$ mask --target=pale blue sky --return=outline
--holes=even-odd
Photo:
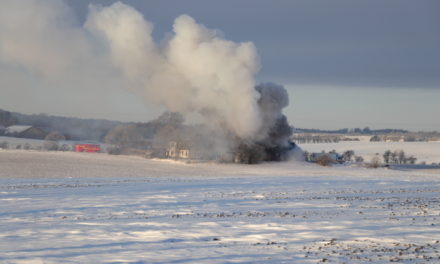
[[[440,89],[387,88],[375,87],[335,87],[327,86],[287,85],[290,96],[291,104],[285,111],[290,120],[296,127],[307,128],[319,128],[332,129],[362,127],[368,126],[372,128],[392,128],[407,129],[413,131],[425,131],[440,130],[438,118],[440,111],[439,101],[440,97]]]

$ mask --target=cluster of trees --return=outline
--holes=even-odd
[[[386,150],[388,151],[385,151],[383,155],[382,154],[383,161],[386,165],[395,164],[415,164],[417,159],[413,156],[406,156],[405,152],[402,150],[395,150],[394,152],[390,150]],[[369,164],[369,166],[373,168],[377,168],[382,166],[381,158],[380,158],[379,154],[376,154],[371,160]]]
[[[32,147],[29,143],[25,143],[23,144],[17,144],[15,147],[15,149],[23,149],[28,150],[32,148]],[[0,149],[10,149],[10,147],[9,142],[5,141],[1,142],[0,143]]]
[[[320,153],[309,153],[305,150],[304,154],[306,161],[316,162],[321,165],[326,166],[333,163],[354,162],[359,163],[364,162],[364,158],[361,156],[357,156],[353,150],[348,150],[340,154],[333,150],[327,153],[323,151]],[[375,155],[368,164],[371,167],[377,168],[385,164],[389,165],[394,164],[415,164],[418,159],[413,156],[407,156],[403,150],[394,150],[396,151],[387,150],[382,154],[383,162],[380,155],[378,154]]]
[[[60,141],[63,141],[67,139],[59,132],[51,132],[46,136],[44,140],[43,145],[33,146],[27,142],[22,144],[18,144],[12,145],[7,141],[4,141],[0,142],[0,149],[8,149],[12,148],[17,149],[22,149],[26,150],[33,149],[37,150],[58,151],[68,151],[73,150],[73,147],[71,147],[67,144],[60,144]]]
[[[109,130],[116,126],[123,124],[122,122],[97,119],[84,119],[68,117],[51,116],[43,114],[33,115],[29,115],[13,112],[6,111],[0,109],[0,127],[7,127],[13,125],[29,125],[40,128],[46,131],[58,131],[64,135],[69,140],[89,140],[102,141]]]
[[[440,133],[436,132],[414,132],[416,133],[399,134],[377,135],[372,136],[370,139],[371,142],[387,141],[391,141],[395,142],[399,141],[410,142],[434,141],[436,141],[440,140]]]
[[[344,152],[343,152],[342,156],[342,160],[345,162],[353,162],[351,161],[358,162],[363,162],[364,160],[365,159],[361,156],[356,156],[354,151],[352,150],[348,150]]]
[[[122,124],[114,127],[104,136],[104,142],[113,146],[113,147],[108,150],[113,154],[119,154],[123,149],[132,148],[148,150],[152,148],[154,144],[156,144],[164,146],[168,144],[171,138],[175,138],[179,136],[179,132],[183,127],[184,118],[177,113],[166,112],[154,120],[146,123],[128,124]]]
[[[386,150],[388,151],[385,151],[383,155],[382,155],[384,163],[387,164],[415,164],[417,160],[418,159],[413,156],[406,156],[405,152],[402,150],[396,150],[393,152],[390,150]]]
[[[17,124],[18,120],[14,117],[13,116],[11,112],[0,109],[0,126],[6,127]]]
[[[66,144],[60,144],[59,141],[63,141],[67,138],[61,133],[57,131],[48,134],[45,138],[43,143],[43,147],[45,150],[52,151],[69,151],[72,149]]]
[[[404,133],[408,133],[408,131],[407,130],[397,129],[370,129],[368,126],[364,128],[346,128],[335,130],[329,130],[313,129],[295,128],[294,131],[296,133],[316,133],[335,134],[363,134],[367,135],[376,134],[385,134]]]
[[[352,162],[360,163],[364,161],[364,158],[360,156],[355,155],[355,152],[352,150],[348,150],[342,153],[343,154],[337,153],[335,149],[326,153],[324,150],[320,153],[310,153],[306,151],[304,153],[305,160],[311,162],[315,162],[323,166],[327,166],[333,163],[337,163]]]
[[[340,136],[334,135],[324,135],[304,134],[295,134],[292,136],[292,140],[297,143],[338,143],[340,140]]]

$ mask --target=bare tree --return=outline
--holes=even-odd
[[[61,151],[70,151],[70,147],[66,144],[64,144],[60,146],[59,149]]]
[[[55,131],[48,134],[45,138],[45,140],[43,144],[43,148],[49,151],[54,151],[59,150],[59,146],[58,141],[62,140],[66,140],[65,139],[64,135],[59,132]]]
[[[356,162],[360,163],[364,161],[364,158],[361,156],[356,156],[354,157],[355,161]]]
[[[397,164],[398,162],[398,151],[395,151],[391,153],[391,159],[390,159],[392,163]]]
[[[375,135],[371,137],[370,140],[372,142],[376,142],[381,141],[380,137],[377,135]]]
[[[411,156],[407,158],[406,159],[406,163],[412,164],[412,165],[416,163],[417,158],[413,157],[415,156]]]
[[[397,156],[399,164],[404,164],[406,159],[405,154],[403,150],[399,150],[401,151],[398,151],[398,158]]]
[[[385,163],[388,164],[390,163],[390,161],[392,153],[390,150],[388,150],[384,152],[383,157]]]
[[[380,159],[378,155],[375,155],[371,160],[370,165],[372,168],[376,168],[380,167]]]
[[[105,136],[104,141],[109,144],[115,145],[121,147],[135,147],[137,143],[143,140],[142,136],[135,125],[121,125],[116,127],[109,131],[107,135]]]
[[[265,157],[265,152],[263,147],[257,144],[249,144],[241,143],[237,149],[235,160],[238,163],[251,164],[255,164],[259,163],[263,161]]]
[[[57,141],[47,140],[46,139],[43,143],[43,148],[46,150],[50,151],[54,151],[58,150],[59,146]]]
[[[15,117],[14,118],[10,112],[6,111],[0,109],[0,125],[4,125],[2,126],[7,127],[13,125],[17,123],[17,119]]]
[[[309,161],[309,157],[310,153],[308,151],[304,151],[303,154],[304,159],[305,161]]]
[[[49,133],[45,138],[45,140],[53,141],[57,141],[57,142],[59,141],[66,140],[65,136],[61,133],[57,131],[56,131]]]
[[[2,141],[4,142],[0,142],[0,148],[3,149],[9,149],[9,143],[6,141]]]
[[[344,152],[342,156],[343,160],[347,162],[351,161],[353,156],[355,155],[355,152],[352,150],[348,150]]]
[[[322,166],[331,166],[332,162],[333,164],[333,159],[327,154],[323,154],[325,155],[321,155],[317,160],[317,163]]]

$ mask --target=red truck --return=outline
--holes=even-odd
[[[96,144],[76,144],[75,147],[75,151],[78,152],[88,152],[92,153],[101,152],[101,150],[100,145]]]

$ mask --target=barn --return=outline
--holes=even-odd
[[[25,125],[14,125],[6,128],[4,133],[5,135],[6,136],[22,138],[40,139],[44,139],[48,133],[42,129],[37,127]]]

